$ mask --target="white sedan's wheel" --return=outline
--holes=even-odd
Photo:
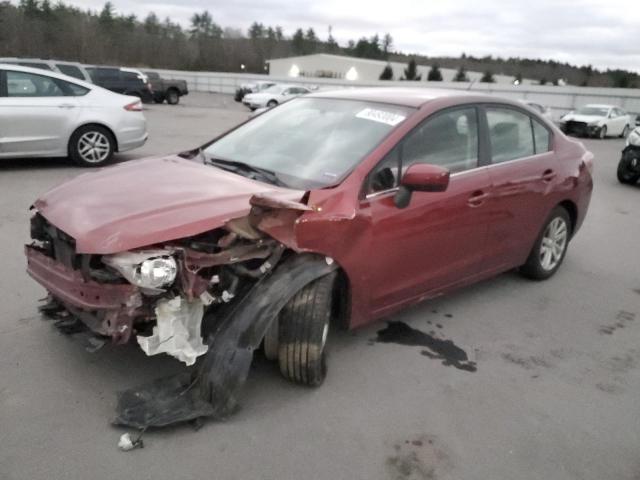
[[[605,139],[607,134],[607,126],[605,125],[602,127],[601,128],[599,134],[599,138],[601,139]]]
[[[82,166],[98,166],[109,162],[114,154],[115,148],[115,143],[110,132],[101,126],[88,125],[79,129],[72,135],[69,146],[69,155],[76,163]]]

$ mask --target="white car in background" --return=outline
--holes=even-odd
[[[122,152],[142,146],[146,141],[148,136],[145,117],[142,112],[142,105],[139,98],[115,93],[92,84],[65,75],[17,65],[0,64],[0,158],[43,157],[69,157],[81,166],[97,166],[107,164],[116,152]]]
[[[276,84],[260,92],[247,94],[243,97],[242,102],[244,104],[252,110],[255,110],[259,108],[268,107],[270,108],[302,95],[312,92],[308,88],[292,85],[282,85]]]
[[[631,116],[621,109],[613,105],[591,104],[582,107],[576,111],[563,116],[560,121],[560,128],[566,134],[595,137],[603,139],[608,136],[613,136],[626,137],[631,130],[632,120]]]

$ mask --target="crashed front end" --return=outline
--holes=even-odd
[[[252,224],[252,215],[227,222],[223,227],[194,236],[134,250],[106,255],[76,253],[74,239],[50,223],[39,213],[34,213],[31,222],[32,243],[26,246],[27,272],[50,293],[43,312],[79,321],[97,335],[110,338],[115,344],[123,344],[135,337],[147,354],[168,353],[189,365],[194,363],[196,357],[206,352],[199,329],[204,312],[213,312],[243,293],[278,263],[285,249],[284,245],[256,229]],[[179,316],[186,317],[180,322],[175,321]]]

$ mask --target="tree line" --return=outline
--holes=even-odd
[[[152,11],[143,18],[116,12],[112,3],[107,1],[100,11],[84,10],[58,1],[54,4],[49,0],[20,0],[17,5],[5,0],[0,0],[0,56],[52,58],[96,64],[187,70],[266,73],[266,59],[318,53],[328,53],[407,63],[403,78],[417,80],[416,65],[431,65],[426,80],[442,80],[440,68],[458,69],[455,80],[466,81],[466,71],[481,71],[484,81],[492,81],[494,74],[512,75],[516,78],[533,78],[544,84],[556,84],[561,80],[574,85],[595,86],[640,87],[640,80],[637,74],[623,70],[599,70],[590,66],[576,67],[566,63],[522,58],[478,57],[469,56],[432,58],[420,55],[410,55],[394,50],[392,37],[387,33],[348,41],[346,45],[339,45],[333,35],[332,26],[322,38],[313,28],[298,28],[290,35],[280,26],[254,22],[247,31],[217,24],[209,11],[195,12],[187,28],[168,18],[161,19]],[[389,69],[382,69],[381,78],[389,76]]]

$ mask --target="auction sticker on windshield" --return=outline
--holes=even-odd
[[[365,119],[382,123],[392,126],[395,126],[404,120],[406,117],[403,115],[387,111],[370,108],[365,108],[356,114],[357,118]]]

